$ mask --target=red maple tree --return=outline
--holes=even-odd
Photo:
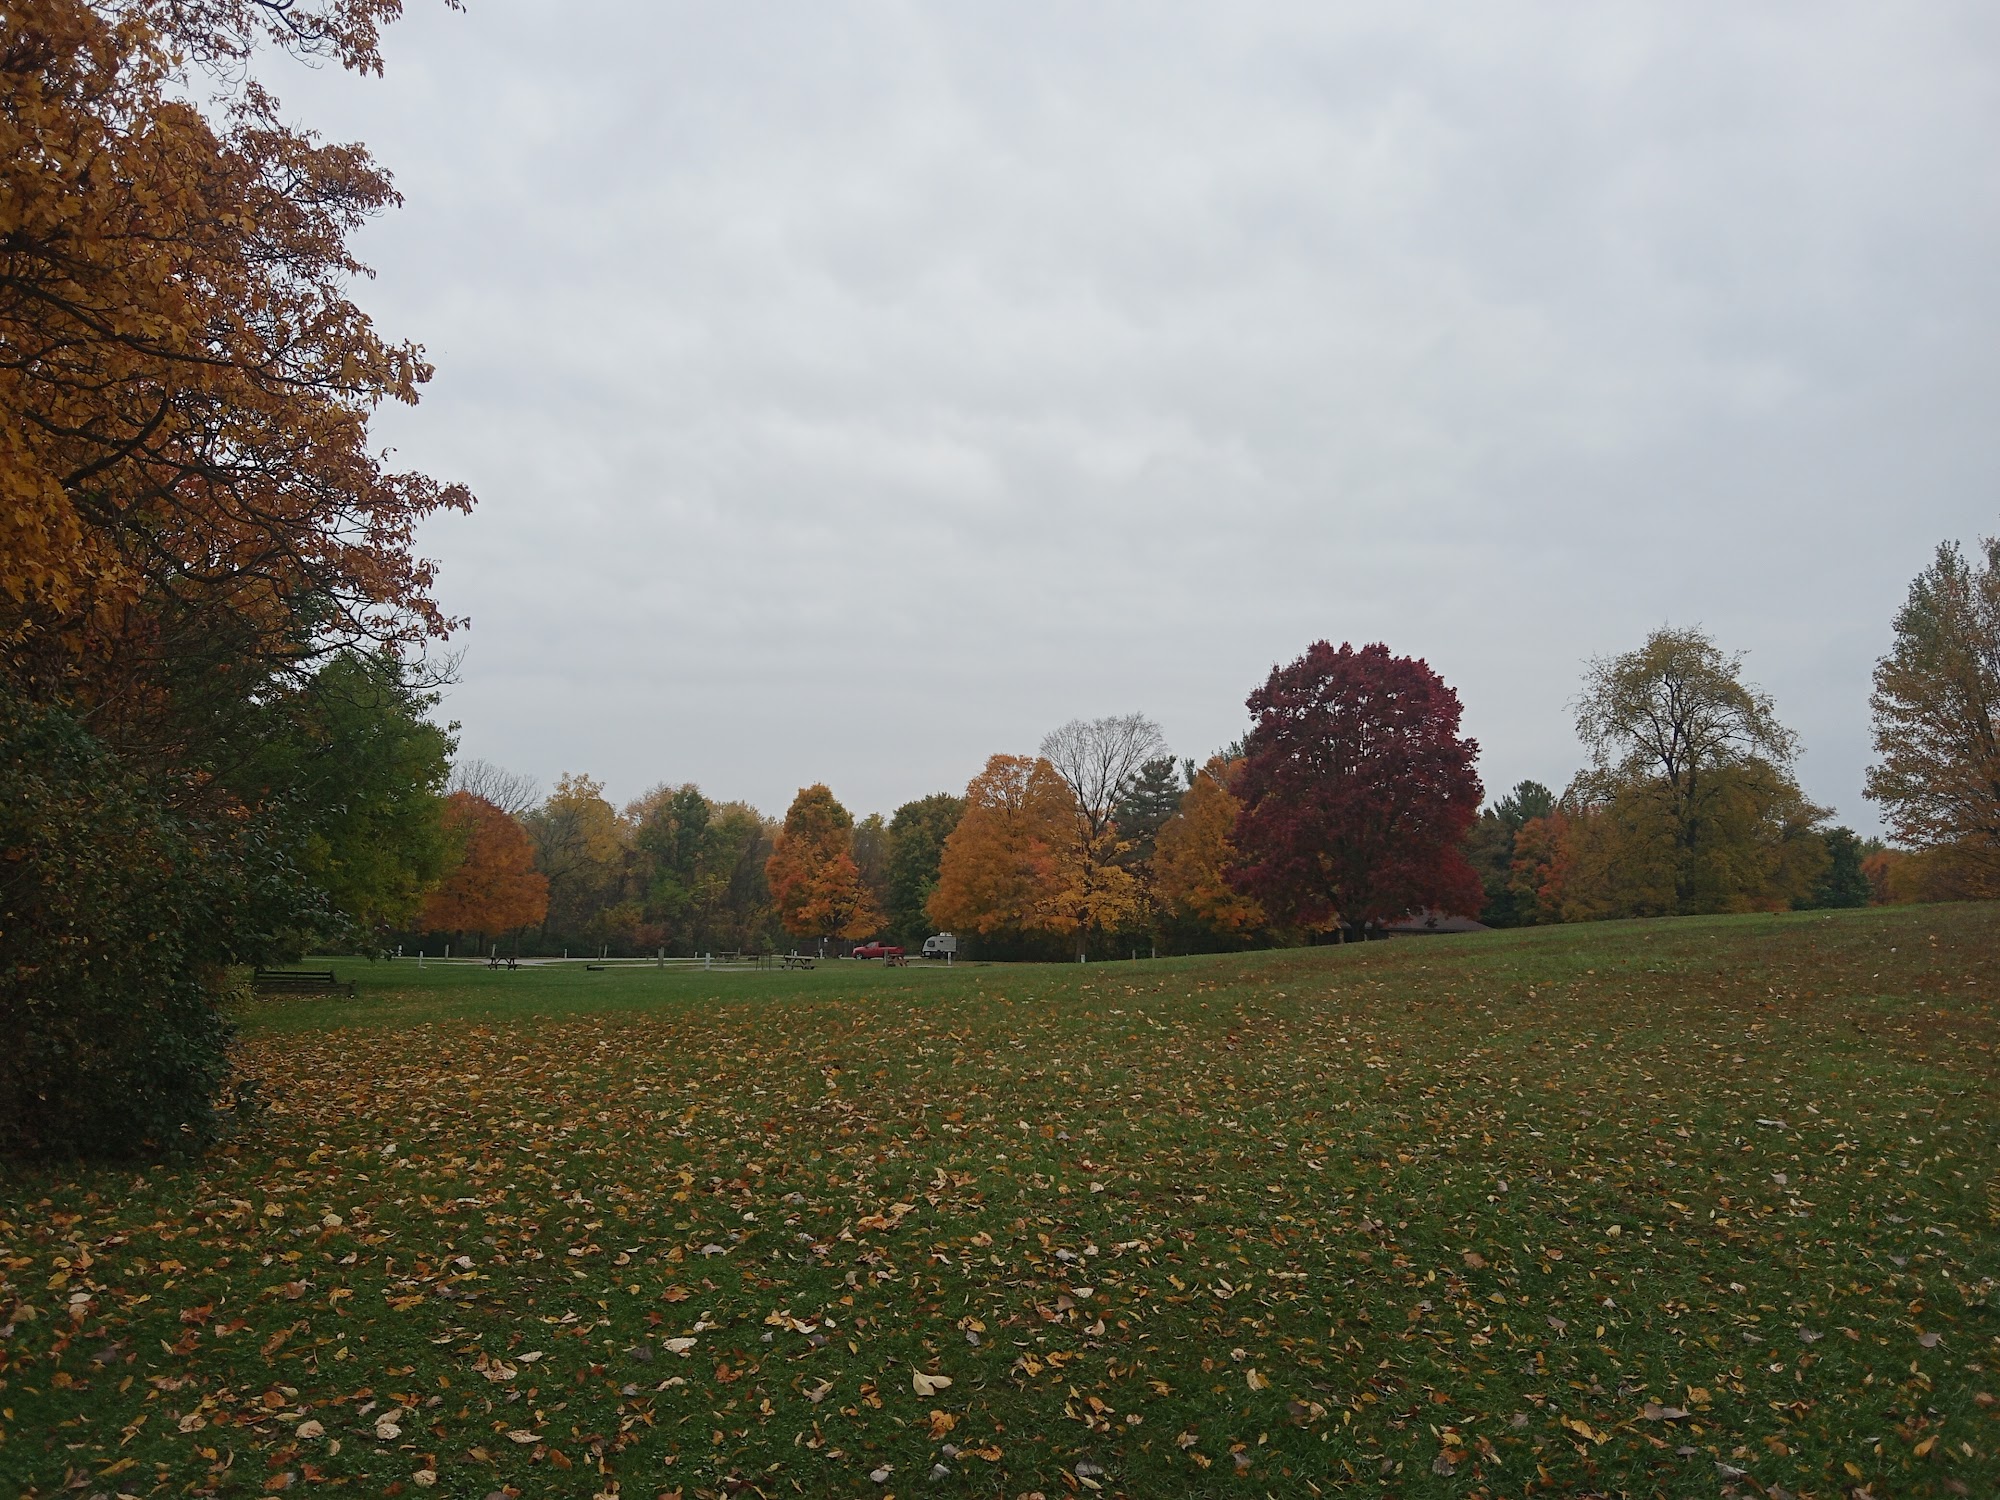
[[[1231,880],[1281,923],[1322,930],[1356,931],[1426,909],[1475,914],[1483,902],[1481,883],[1459,848],[1484,793],[1475,769],[1477,743],[1458,734],[1462,710],[1457,695],[1420,659],[1394,656],[1381,644],[1336,649],[1322,640],[1289,666],[1279,667],[1247,701],[1253,720],[1242,770],[1232,789],[1243,805],[1232,837],[1241,857]]]

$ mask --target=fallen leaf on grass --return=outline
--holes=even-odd
[[[541,1441],[541,1434],[523,1429],[515,1429],[507,1432],[506,1436],[513,1442],[524,1446]]]
[[[1690,1412],[1681,1408],[1665,1406],[1649,1401],[1643,1404],[1642,1413],[1643,1419],[1651,1421],[1679,1421],[1690,1417]]]
[[[929,1396],[937,1391],[950,1387],[953,1383],[951,1377],[917,1371],[912,1373],[912,1385],[915,1393],[921,1396]]]

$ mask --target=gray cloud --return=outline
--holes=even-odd
[[[1807,789],[1866,828],[1867,676],[1906,584],[1938,540],[1998,529],[2000,202],[1988,157],[2000,123],[2000,18],[1980,4],[1652,5],[539,5],[480,0],[463,16],[422,4],[390,34],[386,80],[273,70],[290,111],[332,136],[366,139],[409,197],[362,241],[380,276],[363,297],[389,331],[425,340],[441,370],[423,407],[381,421],[404,461],[475,485],[482,509],[427,532],[449,608],[472,615],[463,682],[449,699],[469,752],[542,775],[587,768],[624,796],[681,778],[780,812],[799,784],[824,779],[857,811],[962,784],[992,750],[1029,748],[1065,718],[1144,709],[1197,756],[1240,733],[1248,689],[1315,638],[1378,640],[1429,659],[1461,692],[1494,790],[1528,774],[1559,785],[1578,761],[1564,708],[1585,656],[1629,647],[1659,622],[1700,622],[1737,650],[1807,742]]]

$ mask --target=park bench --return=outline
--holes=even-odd
[[[785,957],[783,963],[784,969],[813,969],[815,965],[814,957],[792,954]]]
[[[284,994],[344,992],[351,998],[357,993],[353,982],[340,982],[332,971],[268,970],[259,968],[253,973],[253,992],[263,994]]]

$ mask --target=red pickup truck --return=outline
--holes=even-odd
[[[904,956],[904,949],[898,946],[888,945],[878,941],[873,941],[856,946],[850,956],[857,959],[878,959]]]

